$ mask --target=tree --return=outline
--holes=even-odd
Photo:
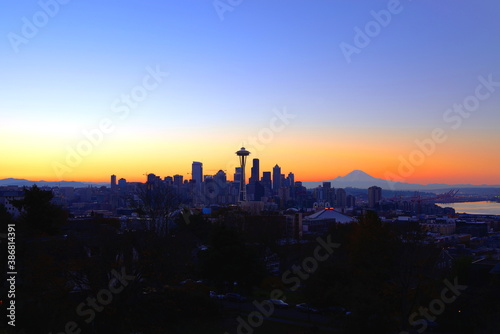
[[[29,230],[39,233],[53,235],[57,234],[59,231],[61,226],[65,224],[67,220],[67,212],[51,202],[54,196],[52,191],[48,191],[42,190],[35,185],[30,188],[24,188],[24,198],[20,200],[15,200],[11,203],[21,212],[20,222]]]
[[[214,227],[210,244],[208,249],[200,254],[200,259],[202,272],[204,276],[212,281],[219,287],[223,287],[225,283],[231,284],[236,281],[239,286],[248,291],[254,285],[258,284],[264,276],[264,267],[261,260],[260,262],[257,255],[246,245],[240,233],[235,230],[223,226],[219,227]]]
[[[10,224],[14,222],[14,220],[12,216],[7,210],[3,204],[0,204],[0,233],[5,234],[7,233],[7,228],[8,224]]]
[[[153,226],[152,229],[160,236],[165,236],[168,232],[168,215],[180,204],[179,199],[173,188],[162,184],[147,183],[138,187],[137,194],[140,200],[140,206],[138,209],[146,214],[151,218]]]

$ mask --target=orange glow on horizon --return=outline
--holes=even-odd
[[[294,173],[296,181],[309,182],[327,181],[359,169],[376,178],[388,179],[390,175],[397,175],[406,183],[491,184],[500,185],[500,176],[496,167],[500,164],[500,156],[491,154],[491,150],[478,150],[477,145],[491,145],[491,134],[475,135],[478,139],[472,143],[462,138],[450,140],[440,145],[432,154],[422,156],[414,142],[415,134],[392,131],[377,133],[368,129],[365,134],[340,129],[334,133],[321,129],[317,131],[308,131],[306,136],[297,136],[292,132],[282,133],[268,144],[253,147],[247,143],[243,144],[251,153],[247,160],[246,175],[248,180],[253,158],[260,158],[260,172],[271,171],[277,163],[283,174]],[[242,146],[229,143],[242,142],[241,135],[229,130],[226,135],[200,132],[197,138],[183,138],[181,133],[155,133],[145,134],[141,137],[121,133],[108,138],[103,144],[92,148],[88,154],[69,167],[68,160],[81,139],[76,136],[74,141],[70,142],[58,133],[45,137],[30,137],[24,132],[19,141],[8,139],[17,135],[7,128],[0,136],[0,140],[13,143],[0,148],[0,156],[5,157],[0,163],[0,179],[11,178],[52,181],[109,182],[112,174],[131,182],[144,182],[148,173],[154,173],[162,178],[179,174],[186,180],[190,180],[191,164],[194,160],[202,162],[204,175],[213,175],[219,170],[225,170],[228,180],[232,180],[235,167],[240,166],[235,152]],[[199,143],[207,142],[206,138],[210,138],[210,147],[200,148]],[[59,176],[53,164],[65,166]],[[396,134],[404,139],[396,141],[392,138]],[[460,146],[460,153],[454,150]]]

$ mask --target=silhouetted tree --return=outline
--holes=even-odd
[[[162,184],[155,184],[147,183],[144,185],[140,185],[137,189],[136,193],[140,200],[139,206],[138,210],[148,215],[151,219],[153,224],[152,229],[160,236],[164,236],[168,234],[168,217],[170,213],[178,207],[180,203],[179,198],[173,188]]]
[[[38,186],[34,185],[30,188],[24,188],[24,198],[20,200],[15,200],[11,202],[21,213],[20,221],[27,229],[37,233],[45,233],[51,235],[57,234],[61,226],[65,224],[67,220],[67,212],[58,206],[51,202],[54,196],[52,191],[41,190]]]
[[[248,291],[251,287],[260,283],[265,273],[263,264],[253,250],[246,245],[240,233],[233,229],[222,226],[220,227],[214,227],[211,241],[207,250],[200,253],[200,262],[203,275],[207,278],[214,282],[216,286],[222,287],[226,284],[233,284],[233,282],[237,282],[239,286]]]
[[[14,222],[14,219],[12,215],[7,211],[6,207],[2,204],[0,204],[0,233],[5,234],[7,233],[8,225]]]
[[[353,230],[348,240],[348,254],[351,280],[348,285],[348,290],[350,291],[352,314],[349,330],[353,332],[364,332],[377,327],[380,332],[387,332],[393,328],[394,300],[390,290],[390,283],[393,273],[398,241],[397,237],[388,227],[383,224],[375,212],[369,211],[359,218],[359,222],[355,223]]]

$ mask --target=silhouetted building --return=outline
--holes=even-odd
[[[346,207],[346,193],[344,189],[340,188],[336,190],[336,205],[337,207],[342,208]]]
[[[183,176],[178,174],[175,174],[173,178],[173,183],[176,188],[181,189],[183,182]]]
[[[197,191],[201,191],[202,184],[203,178],[203,166],[201,162],[193,162],[192,165],[192,178],[195,182],[195,187]]]
[[[241,169],[240,185],[239,202],[243,202],[247,201],[246,192],[246,185],[245,170],[246,160],[250,152],[243,147],[238,151],[237,150],[236,154],[239,158]]]
[[[336,204],[335,203],[335,188],[332,188],[331,186],[331,182],[323,182],[321,197],[317,199],[320,200],[322,200],[331,204],[332,205]]]
[[[369,188],[368,189],[368,204],[369,208],[373,208],[377,207],[379,203],[382,198],[381,191],[383,190],[379,187],[377,186],[373,186]]]
[[[304,218],[302,222],[304,232],[309,233],[323,233],[327,232],[330,228],[336,224],[346,224],[351,223],[356,221],[356,219],[352,217],[345,215],[338,211],[331,208],[325,208],[314,213]]]
[[[295,183],[294,174],[291,172],[290,172],[287,177],[288,181],[290,187],[293,187]]]
[[[356,200],[355,196],[351,195],[347,195],[346,198],[346,205],[347,207],[351,207],[354,208],[356,204]]]
[[[114,189],[116,189],[117,185],[117,179],[116,175],[111,175],[111,187],[112,191]]]
[[[234,182],[238,182],[238,184],[241,180],[241,167],[235,167],[235,174],[234,172],[233,178]]]
[[[214,176],[214,178],[215,182],[221,186],[225,185],[227,181],[226,173],[222,170],[219,170]]]
[[[249,180],[249,183],[253,183],[259,181],[260,171],[260,164],[259,159],[255,158],[254,160],[253,158],[253,165],[251,168],[251,176]]]
[[[214,176],[213,178],[216,194],[217,192],[217,203],[222,204],[227,203],[227,178],[226,174],[223,170],[219,170]]]
[[[126,179],[122,178],[120,180],[119,178],[118,184],[118,188],[119,186],[120,190],[125,190],[127,186],[127,182]]]
[[[275,192],[276,194],[281,186],[281,176],[282,176],[281,172],[281,168],[276,164],[274,168],[273,169],[273,184],[272,184],[274,193]]]
[[[259,159],[253,159],[253,165],[251,168],[251,175],[249,179],[249,183],[247,186],[247,195],[249,200],[255,200],[255,184],[260,181],[259,180],[260,171],[259,164]]]
[[[173,184],[173,178],[170,176],[166,176],[164,179],[164,181],[165,185],[170,186],[174,185]]]
[[[264,197],[265,193],[265,189],[261,182],[259,181],[258,181],[254,183],[254,187],[253,200],[256,201],[261,201],[262,197]]]
[[[264,190],[264,196],[270,196],[272,193],[272,189],[271,172],[263,172],[263,175],[261,179],[261,185],[263,186]]]

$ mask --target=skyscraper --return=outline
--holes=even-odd
[[[126,179],[122,178],[120,180],[119,178],[118,184],[118,188],[119,186],[120,190],[125,190],[127,186],[127,182]]]
[[[192,165],[192,180],[194,180],[196,184],[195,186],[197,191],[201,191],[202,186],[203,176],[202,166],[203,166],[201,162],[193,162]]]
[[[354,208],[356,204],[356,198],[352,195],[347,195],[346,198],[346,206],[349,207]]]
[[[175,176],[174,174],[173,180],[174,186],[178,188],[179,190],[182,186],[183,182],[183,175],[176,174]]]
[[[234,182],[241,182],[241,167],[235,167],[235,173],[233,174],[233,178]]]
[[[342,208],[346,207],[347,202],[346,197],[346,193],[344,189],[342,188],[338,188],[336,191],[336,205],[337,207]]]
[[[164,184],[168,186],[172,186],[173,184],[173,178],[171,176],[168,176],[164,177]]]
[[[326,202],[327,202],[331,205],[332,205],[336,204],[334,202],[335,195],[334,193],[335,189],[331,187],[331,182],[325,181],[327,182],[323,182],[322,190],[321,195],[322,196],[321,199]]]
[[[263,175],[261,179],[261,183],[264,189],[264,196],[270,196],[272,193],[272,187],[271,172],[270,172],[266,171],[268,172],[263,172]]]
[[[375,208],[378,204],[382,197],[381,192],[382,189],[380,187],[376,186],[371,186],[373,187],[368,188],[368,204],[369,208]]]
[[[259,159],[255,158],[254,160],[253,158],[253,165],[251,168],[251,176],[249,182],[251,184],[256,182],[259,181],[260,169],[260,164]]]
[[[116,175],[112,174],[114,175],[111,175],[111,187],[112,191],[114,189],[116,189],[117,185],[117,181],[116,177],[117,179]]]
[[[259,165],[259,159],[255,158],[254,160],[253,158],[253,165],[251,168],[251,175],[249,179],[249,183],[247,187],[247,196],[250,201],[252,201],[256,200],[255,197],[255,193],[256,185],[259,181],[260,170]]]
[[[223,170],[219,170],[214,176],[214,181],[215,179],[216,183],[220,184],[221,186],[226,184],[226,174]]]
[[[276,164],[274,168],[273,169],[273,190],[276,194],[277,192],[281,186],[281,168]]]

